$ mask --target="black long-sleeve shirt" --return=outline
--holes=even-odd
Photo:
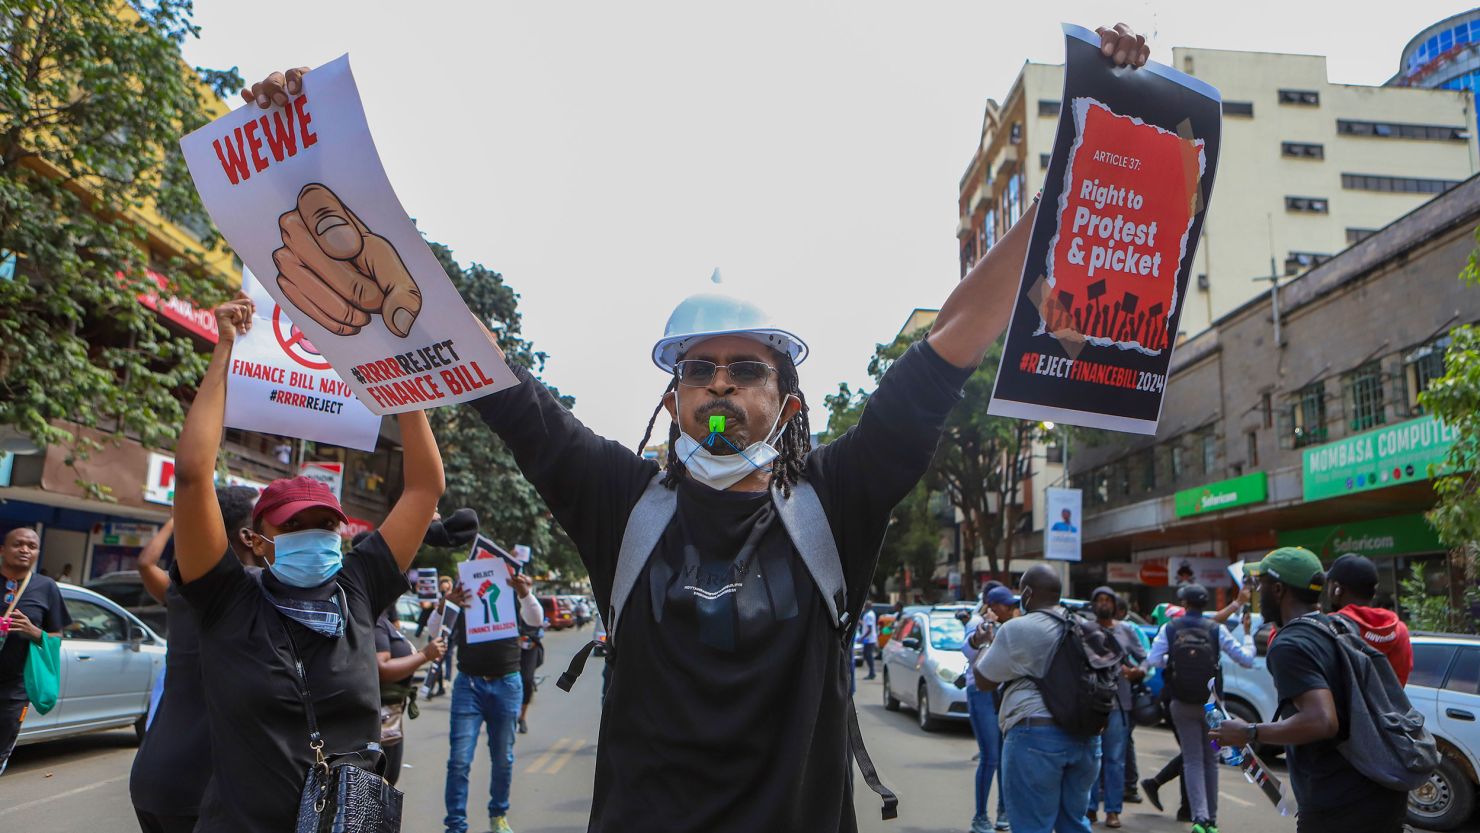
[[[855,831],[846,727],[848,688],[845,653],[822,598],[765,493],[721,492],[687,479],[678,486],[678,509],[634,588],[615,650],[612,679],[601,717],[590,831]],[[913,487],[930,462],[947,414],[971,371],[954,368],[923,343],[911,348],[889,371],[852,431],[807,455],[805,477],[817,490],[843,560],[848,599],[857,608],[867,593],[891,510]],[[483,418],[509,444],[521,469],[578,547],[599,600],[609,600],[622,535],[632,508],[657,470],[656,464],[592,433],[523,370],[515,370],[524,383],[475,402]]]

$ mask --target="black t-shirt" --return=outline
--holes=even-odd
[[[385,652],[390,654],[392,659],[397,659],[409,656],[413,653],[413,647],[395,624],[391,622],[387,615],[383,614],[376,620],[374,633],[375,649],[377,654]],[[390,684],[403,684],[411,680],[415,672],[398,681],[389,681]],[[388,684],[384,681],[382,685]]]
[[[164,689],[152,722],[135,758],[130,779],[130,795],[135,808],[159,815],[196,816],[211,774],[211,743],[200,664],[200,633],[196,616],[172,581],[166,595],[168,634]]]
[[[265,570],[259,579],[248,573],[229,550],[209,573],[180,587],[197,616],[201,630],[201,664],[212,739],[214,776],[202,803],[197,833],[228,831],[275,833],[292,830],[306,773],[312,761],[307,723],[288,640],[291,631],[305,668],[326,753],[354,751],[380,739],[378,670],[375,656],[374,621],[409,586],[378,531],[348,553],[336,578],[319,589],[301,590],[283,584]],[[327,638],[283,616],[264,595],[264,587],[280,599],[287,597],[335,598],[335,584],[345,592],[345,630],[341,638]]]
[[[1296,624],[1292,622],[1279,629],[1269,646],[1266,665],[1272,675],[1280,702],[1280,718],[1298,712],[1293,701],[1300,695],[1315,689],[1330,689],[1334,700],[1340,728],[1336,738],[1305,745],[1286,747],[1289,776],[1301,813],[1344,807],[1363,801],[1385,802],[1403,799],[1405,793],[1388,790],[1369,780],[1354,768],[1339,751],[1339,744],[1347,738],[1349,729],[1348,691],[1334,638],[1307,624]]]
[[[15,607],[15,611],[24,615],[45,633],[59,633],[72,622],[57,584],[53,579],[34,573]],[[31,641],[18,635],[7,637],[0,647],[0,700],[25,700],[24,669],[29,656]],[[0,603],[0,615],[4,614],[9,605]],[[0,587],[4,587],[5,576],[0,576]],[[23,580],[16,580],[16,588],[20,584]],[[0,600],[5,597],[0,591]]]
[[[590,831],[856,831],[846,730],[849,659],[818,591],[765,493],[717,492],[689,480],[678,487],[678,512],[653,552],[624,613],[599,738]],[[843,561],[848,598],[855,608],[864,600],[891,511],[927,469],[946,418],[970,372],[950,365],[921,343],[895,362],[852,431],[808,456],[804,475],[818,492]],[[523,370],[515,369],[523,384],[477,401],[476,408],[506,442],[580,552],[599,600],[609,601],[620,543],[630,512],[658,466],[589,431]]]
[[[456,650],[457,666],[460,673],[479,677],[496,678],[520,671],[520,640],[513,637],[470,644],[466,641],[465,616],[459,614],[454,630],[452,642]]]

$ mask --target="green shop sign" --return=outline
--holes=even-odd
[[[1378,557],[1431,552],[1443,550],[1436,533],[1422,515],[1412,514],[1297,530],[1281,531],[1276,535],[1279,546],[1300,546],[1315,552],[1326,563],[1347,552],[1372,557]]]
[[[1254,472],[1243,476],[1177,492],[1174,496],[1176,517],[1187,517],[1266,501],[1268,497],[1267,476],[1265,472]]]
[[[1429,464],[1442,464],[1458,432],[1430,416],[1426,416],[1353,436],[1339,441],[1304,450],[1302,457],[1304,501],[1313,501],[1397,485],[1406,481],[1427,479]]]

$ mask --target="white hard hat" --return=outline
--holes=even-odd
[[[795,364],[800,365],[808,353],[808,346],[793,333],[773,326],[770,317],[754,303],[719,294],[695,294],[683,300],[671,314],[666,324],[664,336],[653,347],[653,361],[663,372],[672,373],[676,362],[694,344],[706,338],[724,335],[738,335],[751,338],[789,356]]]

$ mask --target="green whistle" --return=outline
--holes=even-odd
[[[726,431],[726,417],[723,415],[711,415],[709,418],[709,429],[711,433],[722,434]]]

